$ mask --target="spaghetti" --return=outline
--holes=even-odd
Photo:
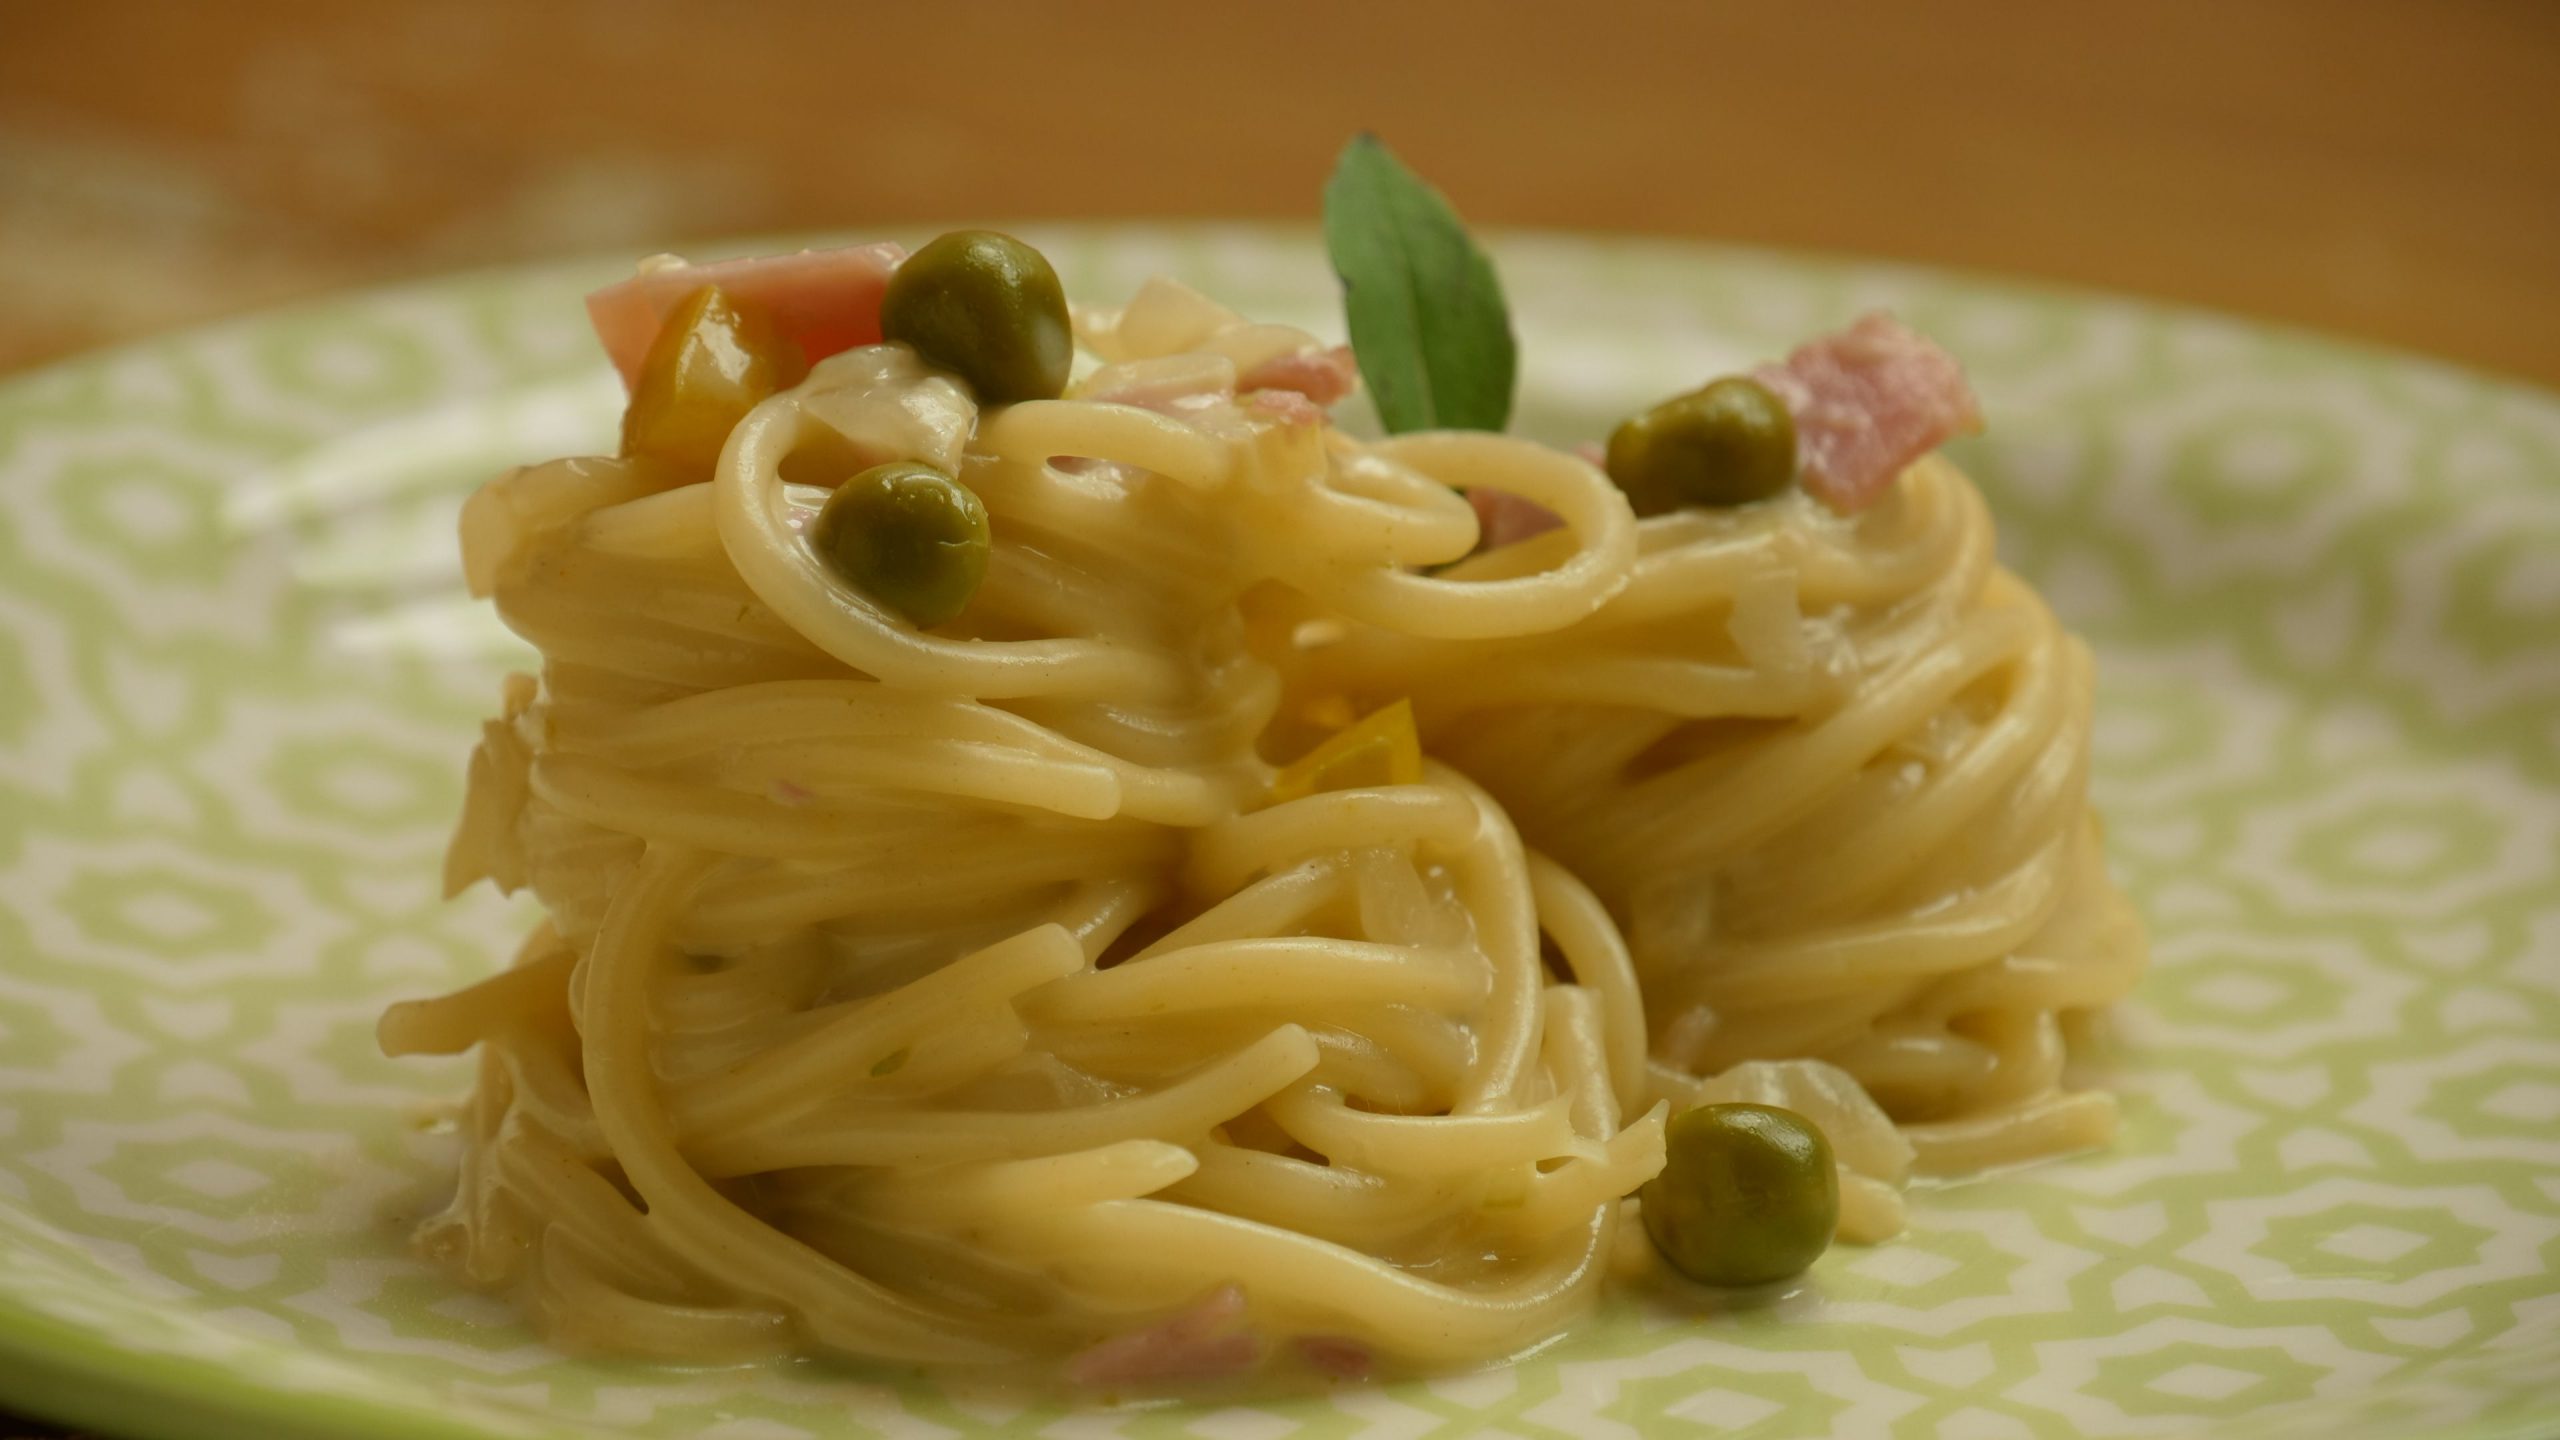
[[[510,968],[453,995],[393,1007],[380,1031],[391,1054],[480,1052],[456,1196],[423,1243],[473,1283],[509,1289],[563,1343],[695,1362],[799,1349],[910,1361],[990,1362],[1166,1333],[1207,1298],[1244,1296],[1255,1332],[1440,1368],[1516,1353],[1592,1305],[1673,1110],[1720,1098],[1783,1104],[1821,1127],[1843,1169],[1842,1234],[1876,1240],[1899,1229],[1905,1175],[1999,1164],[2103,1141],[2112,1103],[2061,1075],[2079,1019],[2124,992],[2142,961],[2139,928],[2104,875],[2083,792],[2091,672],[2086,651],[1992,558],[1989,514],[1952,466],[1926,460],[1873,510],[1842,519],[1803,496],[1642,520],[1591,464],[1522,439],[1454,431],[1359,442],[1297,394],[1238,389],[1240,380],[1315,344],[1156,281],[1123,311],[1080,314],[1081,377],[1065,396],[984,411],[895,346],[849,349],[748,413],[708,475],[641,459],[558,460],[494,480],[465,509],[466,574],[544,657],[483,732],[445,882],[531,889],[548,913]],[[984,504],[993,536],[983,583],[955,621],[921,631],[834,574],[806,539],[829,479],[870,458],[934,448]],[[1272,762],[1407,696],[1429,761],[1335,783]],[[1561,518],[1547,535],[1485,551],[1465,491],[1502,491]]]

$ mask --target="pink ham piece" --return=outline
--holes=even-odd
[[[1240,1288],[1229,1284],[1160,1324],[1105,1340],[1068,1359],[1065,1373],[1070,1382],[1085,1387],[1128,1386],[1148,1383],[1201,1381],[1228,1378],[1252,1369],[1261,1357],[1260,1341],[1244,1324],[1246,1300]]]
[[[1277,356],[1253,366],[1238,377],[1236,388],[1239,394],[1260,391],[1294,391],[1321,407],[1330,407],[1351,393],[1357,378],[1356,362],[1348,346],[1304,349]]]
[[[1375,1370],[1375,1357],[1365,1344],[1347,1337],[1330,1335],[1306,1335],[1293,1342],[1299,1355],[1312,1369],[1331,1378],[1349,1381],[1366,1380]]]
[[[1979,405],[1958,361],[1942,348],[1883,312],[1871,312],[1843,331],[1815,339],[1795,349],[1782,364],[1759,367],[1752,376],[1786,403],[1797,430],[1799,475],[1802,486],[1840,514],[1856,513],[1883,495],[1906,467],[1951,437],[1981,428]]]
[[[1467,491],[1467,497],[1478,518],[1480,530],[1479,549],[1489,550],[1562,527],[1562,519],[1542,506],[1511,493],[1479,488]],[[1596,469],[1605,469],[1605,449],[1599,443],[1586,441],[1572,446],[1572,453]]]
[[[906,252],[896,244],[880,244],[651,269],[588,295],[587,305],[594,329],[628,389],[632,385],[667,313],[704,285],[719,285],[739,306],[765,316],[783,336],[799,343],[809,362],[880,340],[880,309],[885,287]]]
[[[1275,388],[1255,391],[1245,397],[1245,405],[1289,425],[1313,425],[1322,423],[1326,416],[1319,403],[1294,389]]]
[[[1492,550],[1561,527],[1564,521],[1551,511],[1536,503],[1508,492],[1484,488],[1473,488],[1466,491],[1466,497],[1476,514],[1480,530],[1479,550]]]

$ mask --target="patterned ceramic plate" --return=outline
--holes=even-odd
[[[2117,863],[2156,929],[2157,962],[2128,1017],[2127,1127],[2113,1152],[1917,1194],[1907,1238],[1825,1257],[1808,1292],[1768,1309],[1679,1315],[1624,1305],[1536,1358],[1485,1373],[1252,1406],[1074,1415],[945,1391],[920,1376],[808,1365],[697,1374],[565,1358],[409,1259],[402,1237],[452,1163],[430,1117],[465,1085],[461,1064],[386,1063],[370,1042],[379,1005],[486,971],[523,919],[495,900],[439,905],[432,882],[467,743],[516,645],[462,600],[450,533],[458,497],[498,464],[608,444],[617,394],[575,302],[610,266],[498,272],[286,313],[76,362],[0,386],[0,1407],[55,1412],[137,1437],[913,1437],[972,1431],[1258,1440],[1292,1435],[2519,1436],[2560,1432],[2560,402],[2432,365],[2151,307],[1921,274],[1635,242],[1524,238],[1501,248],[1528,356],[1523,425],[1553,439],[1591,436],[1632,403],[1890,303],[1968,359],[1994,423],[1961,457],[1992,492],[2008,557],[2096,644],[2103,672],[2096,778]],[[1249,310],[1337,331],[1330,283],[1311,233],[1195,227],[1035,231],[1080,294],[1114,297],[1161,269]]]

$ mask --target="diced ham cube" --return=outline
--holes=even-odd
[[[1322,407],[1330,407],[1351,393],[1357,381],[1357,364],[1348,346],[1310,348],[1282,354],[1254,365],[1239,376],[1235,386],[1239,393],[1274,390],[1294,391]]]
[[[1315,425],[1323,422],[1325,415],[1321,407],[1302,393],[1291,389],[1277,388],[1254,391],[1245,397],[1246,406],[1290,425]]]
[[[1298,1355],[1311,1368],[1331,1378],[1350,1381],[1365,1380],[1375,1371],[1375,1356],[1365,1344],[1347,1337],[1328,1335],[1306,1335],[1294,1341]]]
[[[764,316],[783,337],[798,342],[810,364],[845,350],[880,341],[880,307],[886,284],[906,253],[897,244],[879,244],[696,265],[682,262],[643,268],[636,276],[590,294],[587,304],[594,329],[627,387],[632,385],[666,315],[686,297],[707,284],[720,286],[736,304]]]
[[[1981,428],[1979,405],[1955,357],[1883,312],[1871,312],[1845,330],[1810,341],[1794,350],[1782,364],[1759,367],[1753,376],[1787,404],[1797,431],[1799,476],[1804,487],[1840,514],[1855,513],[1885,494],[1903,469],[1951,437]]]
[[[1160,1324],[1105,1340],[1068,1359],[1066,1377],[1077,1385],[1095,1387],[1211,1380],[1232,1377],[1251,1369],[1261,1359],[1260,1341],[1244,1324],[1246,1299],[1239,1288],[1229,1284]]]
[[[1509,492],[1480,487],[1467,490],[1466,497],[1476,513],[1480,529],[1479,550],[1496,549],[1560,527],[1564,523],[1555,513],[1536,503]]]

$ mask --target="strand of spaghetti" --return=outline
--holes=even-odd
[[[1088,1338],[1092,1326],[1110,1319],[1064,1301],[1063,1288],[1035,1262],[998,1252],[975,1239],[870,1223],[860,1214],[831,1201],[829,1191],[812,1187],[775,1213],[774,1220],[808,1243],[893,1290],[939,1296],[968,1312],[1004,1316],[1007,1330],[1025,1343],[1053,1349]]]
[[[958,643],[919,632],[857,590],[839,583],[800,536],[777,468],[810,426],[788,391],[762,403],[731,431],[714,479],[717,520],[722,541],[743,580],[774,614],[835,659],[881,681],[927,693],[966,694],[982,700],[1038,695],[1173,697],[1183,692],[1187,679],[1171,657],[1085,638]]]
[[[1471,1115],[1496,1113],[1520,1101],[1538,1051],[1541,992],[1545,974],[1539,948],[1539,931],[1527,875],[1526,855],[1519,837],[1500,807],[1475,783],[1437,761],[1425,761],[1425,780],[1458,793],[1475,812],[1477,824],[1453,866],[1458,897],[1474,920],[1476,945],[1492,968],[1491,994],[1476,1020],[1477,1062],[1458,1094],[1456,1111]]]
[[[1670,715],[1782,717],[1800,713],[1819,688],[1815,676],[1794,683],[1779,681],[1746,667],[1717,665],[1679,659],[1587,652],[1521,656],[1503,665],[1450,673],[1447,683],[1434,684],[1427,700],[1417,702],[1417,709],[1438,716],[1485,706],[1542,701],[1558,695],[1571,695],[1578,704],[1646,706]]]
[[[1853,769],[1992,667],[2005,661],[2033,636],[2025,617],[1995,612],[1971,617],[1943,646],[1923,654],[1897,672],[1877,679],[1842,711],[1806,732],[1784,736],[1763,746],[1755,761],[1681,808],[1622,837],[1620,845],[1631,850],[1663,843],[1676,822],[1682,851],[1712,863],[1731,856],[1790,823]],[[1662,781],[1637,782],[1631,789],[1640,793]]]
[[[604,1253],[574,1231],[546,1240],[538,1259],[535,1305],[551,1317],[555,1342],[572,1349],[608,1345],[619,1352],[673,1364],[694,1365],[742,1362],[766,1354],[788,1342],[789,1318],[777,1310],[758,1306],[702,1305],[643,1298],[619,1281]]]
[[[1999,1110],[2058,1089],[2065,1056],[2059,1021],[2051,1012],[1993,1009],[1962,1017],[1964,1032],[1989,1050],[1995,1061],[1991,1069],[1961,1095],[1962,1103],[1967,1110]]]
[[[692,782],[641,775],[574,754],[556,753],[536,757],[529,772],[533,794],[579,820],[646,838],[662,838],[731,854],[824,860],[861,852],[875,842],[858,814],[816,798],[785,791],[782,797],[749,795]],[[974,754],[953,753],[968,742],[919,748],[886,741],[875,749],[878,760],[840,760],[832,777],[856,786],[871,778],[964,799],[1017,804],[1080,819],[1112,819],[1121,808],[1117,781],[1106,768],[1073,766],[981,747]]]
[[[1046,730],[964,697],[914,695],[866,679],[840,678],[765,682],[674,697],[644,706],[576,704],[556,700],[547,708],[549,739],[556,748],[591,752],[616,763],[635,766],[664,764],[732,744],[761,745],[810,740],[912,736],[1013,742],[1028,750],[1059,745]]]
[[[1084,950],[1065,927],[1049,923],[966,955],[883,996],[839,1005],[790,1042],[762,1050],[754,1058],[688,1093],[679,1109],[685,1134],[718,1134],[798,1098],[825,1094],[872,1068],[955,1013],[1009,1001],[1084,968]]]
[[[1435,1113],[1450,1107],[1474,1060],[1466,1026],[1462,1022],[1402,1003],[1374,1007],[1342,1007],[1334,1017],[1306,1016],[1321,1059],[1313,1077],[1381,1108],[1399,1113]],[[1267,1013],[1240,1010],[1181,1013],[1179,1025],[1136,1025],[1112,1017],[1084,1024],[1043,1024],[1037,1031],[1037,1045],[1061,1061],[1116,1080],[1149,1082],[1186,1071],[1253,1038],[1271,1021]]]
[[[598,507],[577,519],[572,543],[580,548],[611,559],[644,563],[654,570],[718,577],[727,568],[718,543],[710,484],[699,482]]]
[[[591,972],[582,1019],[587,1084],[600,1126],[632,1186],[648,1205],[648,1223],[676,1252],[738,1284],[775,1298],[819,1342],[870,1354],[914,1360],[992,1359],[1003,1351],[989,1343],[990,1321],[970,1322],[886,1290],[764,1224],[712,1186],[678,1154],[673,1128],[648,1069],[647,975],[676,912],[711,865],[711,857],[683,849],[654,846],[620,888],[585,965]]]
[[[1919,1022],[1896,1016],[1823,1051],[1829,1062],[1850,1073],[1867,1092],[1889,1101],[1902,1113],[1917,1115],[1942,1112],[1960,1095],[1978,1088],[1999,1063],[1992,1050],[1975,1040],[1938,1029],[1919,1029]]]
[[[1475,802],[1450,784],[1330,791],[1293,800],[1207,826],[1193,841],[1187,877],[1195,890],[1220,894],[1236,889],[1253,876],[1322,849],[1329,838],[1357,834],[1367,844],[1411,842],[1452,850],[1469,842],[1480,826],[1480,812]]]
[[[1631,956],[1600,900],[1585,884],[1546,856],[1532,850],[1526,855],[1532,894],[1541,926],[1553,937],[1577,983],[1597,994],[1611,1090],[1622,1113],[1638,1109],[1647,1093],[1646,1063],[1647,1047],[1642,1001]]]
[[[1809,611],[1837,605],[1882,606],[1908,602],[1909,597],[1934,590],[1952,596],[1973,596],[1993,562],[1994,527],[1979,493],[1942,457],[1931,455],[1914,464],[1906,473],[1909,483],[1897,486],[1895,497],[1848,524],[1833,524],[1812,514],[1817,502],[1805,501],[1811,523],[1799,529],[1796,566],[1800,573],[1799,590]]]
[[[967,740],[886,739],[857,746],[805,743],[734,750],[722,756],[715,769],[725,783],[764,793],[780,792],[799,802],[798,790],[812,791],[821,802],[849,792],[893,790],[979,802],[996,807],[1036,809],[1075,819],[1111,819],[1127,813],[1126,798],[1116,766],[1029,753],[1014,747]]]
[[[842,750],[894,738],[935,741],[959,754],[980,755],[995,746],[1077,767],[1109,770],[1117,783],[1126,812],[1166,824],[1197,824],[1228,812],[1226,798],[1211,779],[1185,770],[1132,764],[1117,755],[1072,741],[1014,714],[956,697],[911,697],[865,680],[778,681],[686,696],[644,708],[550,706],[550,736],[553,749],[588,753],[625,766],[651,766],[722,752],[756,753],[819,746]],[[943,793],[976,794],[956,787]]]
[[[993,511],[1006,515],[1009,526],[1043,548],[1086,549],[1126,560],[1124,576],[1134,611],[1143,612],[1183,598],[1227,597],[1236,580],[1222,545],[1216,543],[1215,512],[1202,495],[1181,489],[1177,481],[1159,485],[1143,472],[1125,483],[1088,474],[1070,474],[1020,452],[982,451],[970,457],[963,477]],[[1142,508],[1131,504],[1130,484],[1148,486],[1151,504]]]
[[[491,1147],[497,1182],[529,1203],[532,1209],[565,1234],[582,1236],[624,1272],[635,1286],[676,1293],[698,1275],[672,1258],[650,1232],[640,1211],[581,1155],[542,1129],[517,1117],[509,1120],[499,1143]]]
[[[1439,1116],[1384,1115],[1351,1110],[1337,1092],[1309,1086],[1274,1095],[1264,1107],[1294,1139],[1338,1164],[1385,1175],[1445,1175],[1592,1153],[1571,1124],[1571,1097],[1559,1096],[1528,1108],[1497,1113]]]
[[[1512,1351],[1549,1333],[1586,1307],[1602,1275],[1598,1260],[1614,1230],[1614,1214],[1602,1209],[1578,1232],[1553,1238],[1545,1253],[1526,1260],[1503,1282],[1471,1286],[1442,1284],[1366,1255],[1289,1230],[1156,1200],[1112,1201],[1052,1215],[989,1234],[989,1243],[1017,1253],[1107,1258],[1105,1275],[1090,1261],[1073,1271],[1079,1287],[1105,1294],[1146,1295],[1167,1306],[1195,1296],[1206,1279],[1226,1276],[1243,1284],[1260,1310],[1298,1318],[1305,1329],[1352,1335],[1420,1365],[1444,1365]]]
[[[1925,1175],[1963,1174],[2022,1159],[2104,1146],[2114,1133],[2119,1113],[2115,1096],[2102,1090],[2051,1093],[2004,1110],[1957,1119],[1910,1125],[1903,1130],[1914,1150],[1916,1172]]]
[[[1456,1098],[1454,1083],[1438,1083],[1416,1072],[1395,1053],[1365,1036],[1326,1025],[1311,1030],[1321,1057],[1311,1077],[1317,1083],[1359,1100],[1365,1108],[1403,1114],[1433,1114],[1448,1107]]]
[[[1567,561],[1541,574],[1488,581],[1454,581],[1426,577],[1391,568],[1336,568],[1322,551],[1299,553],[1285,530],[1247,530],[1259,568],[1284,579],[1343,615],[1413,635],[1448,640],[1535,634],[1566,627],[1594,611],[1625,584],[1635,556],[1635,521],[1623,495],[1587,463],[1526,441],[1479,433],[1452,431],[1403,436],[1375,446],[1377,454],[1451,484],[1462,483],[1516,494],[1556,513],[1583,547]]]
[[[1486,1209],[1485,1218],[1497,1232],[1528,1240],[1548,1235],[1588,1217],[1597,1207],[1611,1207],[1661,1172],[1665,1162],[1664,1134],[1669,1107],[1658,1105],[1616,1133],[1598,1142],[1596,1152],[1576,1156],[1551,1169],[1530,1169],[1516,1203]]]
[[[1806,825],[1807,845],[1778,851],[1767,865],[1771,890],[1758,898],[1769,913],[1854,913],[1893,888],[1932,856],[1944,854],[1960,828],[1993,810],[2040,755],[2048,753],[2060,724],[2060,676],[2053,647],[2036,645],[2020,658],[2001,709],[1953,762],[1936,768],[1920,786],[1836,824]],[[1802,851],[1819,844],[1822,862],[1812,864]]]
[[[778,663],[809,662],[823,672],[834,669],[810,641],[759,604],[732,569],[718,564],[670,566],[607,555],[579,545],[581,532],[575,530],[549,544],[535,557],[538,570],[520,582],[503,586],[497,597],[501,615],[509,619],[546,615],[562,629],[615,638],[646,624],[677,640],[714,645],[730,653],[759,655]]]
[[[965,851],[936,851],[937,865],[921,872],[897,854],[874,857],[860,864],[815,868],[769,869],[717,884],[678,929],[679,942],[714,949],[766,940],[858,915],[874,925],[938,923],[987,910],[1004,896],[1035,895],[1059,883],[1134,879],[1164,860],[1173,843],[1159,831],[1116,828],[1069,843],[1066,836],[1031,827],[968,840]]]
[[[1463,557],[1479,541],[1480,527],[1470,503],[1449,486],[1371,449],[1347,444],[1326,446],[1329,473],[1310,490],[1314,503],[1298,511],[1308,544],[1335,554],[1363,556],[1397,568],[1440,565]]]
[[[1133,954],[1132,962],[1199,945],[1284,934],[1304,923],[1309,916],[1339,899],[1345,887],[1341,865],[1328,858],[1314,858],[1255,880]]]
[[[544,652],[546,662],[582,666],[598,671],[647,676],[658,682],[693,689],[713,689],[777,679],[816,678],[839,672],[835,663],[814,649],[776,645],[733,635],[710,634],[670,622],[624,602],[620,609],[601,598],[581,606],[568,586],[552,584],[503,591],[499,611],[509,629]]]
[[[1226,483],[1234,464],[1229,442],[1204,434],[1174,418],[1136,407],[1105,402],[1048,400],[1019,403],[992,412],[981,420],[976,445],[990,454],[1038,459],[1067,456],[1124,463],[1201,490]]]
[[[510,1090],[507,1123],[521,1122],[549,1133],[582,1156],[597,1157],[609,1150],[583,1087],[575,1046],[562,1041],[540,1041],[528,1043],[500,1043],[497,1057],[508,1078]]]
[[[1947,978],[1912,1002],[1914,1016],[1939,1019],[2001,1003],[2051,1011],[2090,1010],[2103,1006],[2124,992],[2141,960],[2137,933],[2128,935],[2125,922],[2085,928],[2085,932],[2068,938],[2050,936],[2055,926],[2081,908],[2119,913],[2124,904],[2113,892],[2067,900],[2057,907],[2054,921],[2022,944],[2022,951],[2039,951],[2051,946],[2055,953],[2012,953]],[[2128,922],[2130,917],[2111,912],[2110,921]]]
[[[668,479],[663,469],[648,462],[608,457],[576,457],[516,467],[477,489],[464,502],[457,529],[466,583],[472,596],[485,599],[517,574],[539,544],[582,517],[663,490]]]
[[[1977,893],[1931,909],[1925,916],[1889,916],[1764,946],[1727,950],[1713,969],[1695,974],[1692,990],[1699,999],[1734,1005],[1752,1005],[1784,1000],[1825,998],[1847,990],[1937,976],[2000,954],[2022,942],[2042,924],[2061,895],[2056,882],[2069,845],[2059,839],[2040,856]]]
[[[735,1128],[735,1134],[752,1135],[802,1123],[808,1114],[839,1104],[920,1104],[1011,1065],[1029,1050],[1030,1031],[1009,1005],[975,1007],[948,1016],[926,1036],[878,1061],[849,1091],[803,1099],[793,1110],[763,1113]],[[679,1130],[689,1142],[697,1133]]]
[[[1494,1212],[1488,1217],[1521,1235],[1551,1234],[1599,1206],[1610,1206],[1661,1171],[1665,1162],[1664,1133],[1669,1107],[1657,1104],[1624,1128],[1610,1075],[1597,994],[1578,985],[1549,985],[1544,994],[1542,1064],[1568,1102],[1571,1124],[1586,1144],[1580,1153],[1551,1169],[1533,1166],[1526,1177],[1526,1190],[1517,1204]]]
[[[1162,1089],[1088,1105],[1022,1112],[931,1110],[834,1111],[776,1130],[713,1132],[688,1148],[688,1157],[706,1174],[720,1177],[825,1165],[918,1165],[1060,1153],[1142,1138],[1198,1137],[1310,1072],[1319,1057],[1303,1028],[1285,1024],[1248,1047]]]
[[[1168,887],[1154,876],[1089,880],[1078,884],[1058,907],[1050,921],[1063,927],[1075,938],[1088,964],[1097,964],[1118,939],[1165,898]]]
[[[1379,1250],[1456,1218],[1472,1177],[1400,1175],[1392,1179],[1343,1165],[1317,1164],[1293,1157],[1229,1145],[1209,1144],[1196,1150],[1198,1167],[1192,1175],[1166,1188],[1163,1197],[1360,1249]]]
[[[1154,1139],[1130,1139],[1071,1153],[956,1164],[923,1169],[862,1172],[846,1189],[841,1199],[872,1223],[933,1229],[973,1223],[1003,1223],[1039,1209],[1070,1207],[1155,1194],[1192,1176],[1200,1164],[1188,1148]]]
[[[809,997],[829,983],[828,968],[818,947],[802,943],[784,943],[698,960],[683,970],[660,978],[653,992],[653,1015],[670,1042],[661,1057],[662,1069],[671,1079],[683,1079],[694,1057],[743,1043],[730,1037],[752,1034],[764,1039],[797,1022]]]
[[[1314,1012],[1396,1002],[1449,1012],[1471,1007],[1485,997],[1486,977],[1474,954],[1308,936],[1271,936],[1204,943],[1068,978],[1024,999],[1023,1011],[1034,1023],[1059,1024],[1135,1019],[1204,1010],[1303,1006]]]
[[[529,935],[520,952],[530,957],[465,989],[430,999],[398,1002],[386,1008],[376,1024],[377,1043],[385,1056],[459,1054],[506,1027],[539,1019],[564,986],[576,954],[561,945],[547,921]]]

